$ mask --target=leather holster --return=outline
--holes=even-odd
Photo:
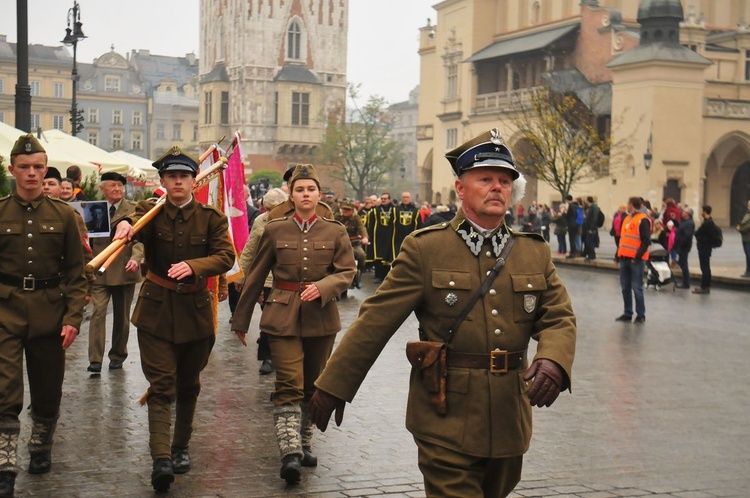
[[[418,372],[423,385],[429,396],[434,409],[440,415],[447,414],[446,390],[447,368],[447,344],[443,342],[423,341],[413,341],[406,344],[406,354],[410,363]]]

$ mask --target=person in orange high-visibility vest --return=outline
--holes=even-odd
[[[624,305],[624,313],[615,320],[631,322],[633,314],[633,296],[635,296],[636,317],[634,323],[645,323],[645,305],[643,287],[643,275],[645,263],[649,258],[649,252],[651,228],[651,219],[643,209],[642,199],[638,197],[632,197],[628,199],[627,214],[622,223],[621,232],[617,255],[619,261],[620,279]]]

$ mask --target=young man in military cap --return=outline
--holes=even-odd
[[[454,219],[420,230],[407,237],[388,277],[373,296],[367,299],[316,383],[317,391],[311,402],[311,419],[324,431],[334,410],[340,425],[346,400],[351,402],[372,364],[406,318],[414,311],[420,323],[420,339],[447,346],[446,361],[447,382],[444,401],[435,406],[416,366],[411,375],[406,425],[417,443],[419,468],[423,474],[427,496],[506,497],[520,480],[523,455],[528,449],[531,436],[531,406],[550,406],[562,390],[569,388],[577,325],[569,296],[553,265],[549,246],[539,234],[512,232],[503,221],[508,207],[522,197],[525,183],[497,130],[491,130],[445,155],[457,176],[455,187],[462,206]],[[532,338],[538,340],[537,353],[530,366],[527,359],[527,345]],[[499,271],[482,296],[477,293],[493,270]],[[475,293],[480,302],[468,307]],[[465,309],[466,319],[454,325]]]
[[[131,224],[143,217],[157,203],[154,198],[137,203],[135,212],[118,223],[114,239],[133,237],[144,245],[145,261],[149,268],[131,320],[137,328],[142,368],[149,385],[147,396],[151,454],[153,461],[151,481],[155,491],[167,491],[174,480],[174,475],[190,471],[189,443],[193,428],[193,419],[200,387],[200,374],[207,364],[210,352],[215,341],[214,319],[207,279],[228,272],[232,267],[236,256],[228,235],[228,221],[225,215],[213,207],[199,203],[192,194],[198,167],[198,162],[175,146],[153,164],[159,171],[161,185],[167,190],[164,208],[144,228],[134,235]],[[175,428],[170,442],[171,422],[171,403],[176,399]]]
[[[108,353],[110,370],[120,370],[128,354],[127,344],[129,339],[130,321],[130,313],[136,284],[141,281],[140,263],[143,259],[143,243],[136,243],[129,246],[109,265],[104,273],[95,277],[91,293],[93,310],[89,326],[89,341],[88,352],[89,362],[88,371],[96,374],[101,371],[106,339],[106,319],[108,306],[111,298],[113,313],[112,338],[111,347]],[[111,228],[116,226],[123,218],[130,216],[135,212],[136,203],[124,198],[124,187],[127,183],[127,178],[117,172],[107,172],[101,175],[99,187],[107,204]],[[94,258],[111,243],[111,237],[95,237],[91,239]]]
[[[15,194],[0,199],[0,292],[0,412],[0,497],[13,496],[17,465],[17,448],[20,425],[18,416],[23,408],[24,387],[23,366],[25,356],[31,403],[32,431],[28,446],[30,454],[29,473],[36,474],[49,472],[51,468],[51,450],[61,401],[65,362],[65,351],[74,341],[80,328],[86,291],[86,281],[83,275],[83,252],[75,211],[64,202],[45,196],[43,192],[43,180],[47,171],[47,156],[45,150],[32,134],[20,136],[11,150],[9,170],[16,182]]]

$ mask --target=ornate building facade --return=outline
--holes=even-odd
[[[246,172],[271,169],[280,172],[297,163],[315,163],[315,153],[324,136],[329,119],[343,119],[345,109],[348,0],[201,0],[201,51],[199,92],[200,110],[198,133],[199,141],[204,148],[224,136],[230,137],[238,129],[242,136]],[[325,182],[327,168],[320,168]]]
[[[631,137],[629,151],[608,161],[615,166],[602,178],[574,186],[573,196],[594,196],[608,215],[631,196],[639,195],[658,207],[664,197],[672,197],[693,207],[711,203],[717,224],[736,223],[750,197],[750,30],[744,20],[750,19],[750,0],[494,0],[445,0],[436,4],[437,24],[420,28],[421,73],[417,154],[422,198],[445,201],[452,196],[453,175],[442,155],[454,146],[492,127],[500,127],[511,149],[524,146],[509,117],[517,103],[525,100],[531,90],[554,81],[565,81],[566,89],[580,95],[597,89],[606,97],[595,113],[601,129],[611,136],[613,143],[626,136]],[[559,194],[547,185],[531,179],[524,204],[534,200],[551,205],[559,201]]]

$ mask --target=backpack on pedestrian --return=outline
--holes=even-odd
[[[717,225],[715,225],[715,231],[713,239],[711,245],[712,248],[719,248],[722,246],[723,242],[723,234],[721,228]]]
[[[605,216],[602,210],[598,208],[597,213],[597,227],[599,228],[603,227],[603,226],[605,222]]]

